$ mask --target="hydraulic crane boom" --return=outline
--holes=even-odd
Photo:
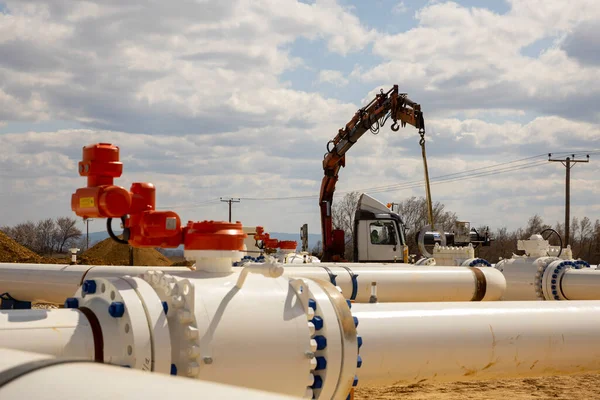
[[[394,132],[399,130],[398,120],[403,128],[407,123],[417,128],[422,137],[424,133],[424,120],[420,105],[410,100],[406,95],[398,93],[398,86],[394,85],[392,89],[385,93],[381,90],[371,102],[356,112],[354,116],[343,129],[340,129],[336,137],[327,144],[327,152],[324,157],[323,163],[324,175],[322,182],[319,201],[321,216],[323,252],[322,261],[341,261],[344,256],[345,240],[343,230],[333,230],[332,210],[331,206],[340,168],[345,166],[345,154],[360,138],[363,134],[369,130],[374,134],[391,118],[393,122],[391,128]]]

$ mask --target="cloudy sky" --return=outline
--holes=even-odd
[[[100,141],[120,145],[125,175],[116,182],[125,187],[138,180],[156,184],[158,207],[175,209],[184,220],[227,219],[227,207],[219,197],[242,197],[234,207],[234,218],[248,225],[264,225],[268,231],[297,232],[302,223],[308,223],[311,233],[320,233],[318,198],[326,142],[377,92],[396,84],[413,100],[421,104],[425,114],[433,198],[475,225],[517,228],[536,212],[552,223],[564,219],[564,166],[547,162],[547,153],[590,155],[591,162],[573,168],[571,215],[600,218],[598,174],[600,170],[600,38],[600,6],[596,0],[467,0],[455,2],[416,0],[324,1],[258,0],[222,1],[215,0],[145,1],[0,0],[0,225],[74,214],[70,209],[70,194],[86,183],[76,172],[82,146]],[[341,171],[338,194],[353,190],[367,191],[385,203],[424,194],[422,164],[416,129],[408,126],[394,133],[387,126],[375,137],[368,132],[347,156],[347,167]],[[103,230],[102,222],[93,222],[91,231]]]

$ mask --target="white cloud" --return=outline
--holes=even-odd
[[[395,14],[402,14],[408,11],[408,7],[405,5],[404,1],[400,1],[392,8],[392,12]]]
[[[89,129],[0,134],[3,150],[0,156],[0,205],[12,212],[3,214],[0,225],[49,216],[71,215],[70,194],[86,182],[75,173],[82,146],[101,141],[119,144],[126,172],[118,182],[127,187],[132,181],[151,181],[158,186],[158,207],[184,205],[175,209],[186,219],[225,219],[226,207],[218,201],[205,202],[222,196],[265,197],[314,196],[298,201],[243,201],[234,208],[234,216],[249,225],[262,224],[272,231],[296,231],[292,227],[308,221],[312,232],[320,232],[317,202],[325,145],[354,114],[365,83],[373,90],[363,98],[367,102],[383,87],[398,82],[401,91],[422,105],[426,119],[430,173],[432,177],[483,167],[510,160],[548,152],[600,148],[597,107],[600,91],[596,83],[600,68],[592,53],[599,11],[593,0],[561,1],[511,0],[511,9],[503,16],[486,9],[463,7],[453,2],[430,2],[417,13],[418,27],[391,36],[368,28],[358,13],[331,0],[303,4],[289,0],[183,2],[175,8],[170,3],[104,1],[88,2],[18,0],[8,2],[9,13],[0,16],[0,126],[10,131],[12,121],[72,121]],[[563,170],[542,164],[485,178],[433,184],[433,198],[472,222],[515,228],[537,211],[551,223],[562,218]],[[386,126],[377,137],[367,133],[347,155],[347,165],[340,173],[339,192],[422,180],[423,172],[417,133],[411,126],[392,133]],[[573,215],[596,215],[598,163],[593,160],[573,176]],[[339,65],[296,59],[289,47],[300,38],[324,44],[337,61],[358,50],[360,60],[350,74]],[[322,94],[298,90],[298,82],[282,82],[282,74],[299,67],[318,72],[317,82],[331,84],[336,92],[357,96],[339,101]],[[385,202],[423,195],[422,185],[406,185],[374,194]],[[535,57],[522,55],[525,48],[550,38],[555,42]]]
[[[590,26],[599,26],[600,10],[593,0],[582,0],[565,3],[561,1],[534,1],[514,0],[508,13],[500,15],[484,8],[467,8],[451,2],[430,4],[417,12],[419,24],[416,28],[394,35],[383,36],[373,43],[373,53],[385,59],[381,64],[368,69],[356,69],[352,75],[367,82],[392,82],[403,76],[404,87],[430,109],[463,112],[470,109],[507,109],[532,111],[591,121],[600,121],[600,115],[594,105],[600,100],[600,90],[595,83],[600,72],[599,65],[582,65],[559,47],[552,46],[544,51],[538,59],[521,54],[523,49],[543,39],[565,35],[584,21],[589,21]]]
[[[337,86],[345,86],[349,83],[348,79],[344,77],[343,73],[341,71],[333,70],[322,70],[319,72],[318,79],[319,83],[328,83]]]
[[[96,128],[155,133],[180,133],[225,131],[245,126],[267,126],[272,123],[294,123],[292,116],[311,114],[311,108],[300,109],[314,101],[328,103],[321,95],[287,91],[278,78],[281,73],[299,65],[302,61],[290,56],[286,48],[300,37],[326,41],[330,51],[344,55],[364,48],[373,36],[354,15],[334,1],[320,1],[310,5],[289,0],[275,0],[223,2],[213,1],[187,2],[175,7],[161,3],[131,2],[127,4],[86,1],[73,6],[70,1],[7,1],[10,14],[0,14],[0,66],[0,101],[3,109],[17,112],[2,112],[0,120],[24,120],[35,114],[41,118],[73,120]]]

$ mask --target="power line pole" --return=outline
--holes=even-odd
[[[89,248],[89,222],[94,220],[89,218],[85,220],[86,224],[86,250],[90,249]]]
[[[548,156],[549,157],[548,161],[553,162],[561,162],[566,169],[566,179],[565,202],[565,247],[569,245],[570,239],[570,172],[572,167],[577,163],[589,163],[589,155],[590,154],[586,155],[586,159],[575,159],[575,155],[573,153],[571,156],[564,159],[551,159],[552,153],[549,153]]]
[[[232,203],[239,203],[241,200],[239,198],[235,199],[231,198],[227,199],[220,198],[220,201],[228,203],[229,207],[229,222],[233,221],[232,220]]]

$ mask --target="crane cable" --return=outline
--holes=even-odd
[[[432,231],[435,231],[434,224],[433,211],[431,195],[430,184],[429,178],[427,161],[425,143],[425,133],[424,122],[423,118],[422,113],[419,113],[420,123],[419,133],[420,137],[419,143],[421,147],[424,167],[425,184],[426,192],[426,198],[428,210],[429,224]]]

